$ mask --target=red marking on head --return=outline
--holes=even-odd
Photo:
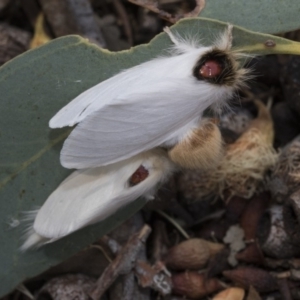
[[[199,71],[202,77],[205,78],[213,78],[217,76],[221,73],[222,69],[220,65],[217,61],[213,60],[207,60],[200,69]]]

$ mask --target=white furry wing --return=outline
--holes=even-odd
[[[156,82],[167,80],[170,75],[174,78],[183,80],[191,75],[191,71],[200,54],[208,49],[203,47],[202,49],[195,49],[185,54],[174,56],[161,58],[157,58],[134,67],[120,73],[94,86],[81,94],[64,107],[50,120],[49,125],[52,128],[59,128],[67,126],[72,126],[82,121],[92,113],[115,101],[120,95],[133,94],[144,89],[150,86],[150,90]]]
[[[173,164],[167,158],[165,151],[155,149],[118,163],[109,166],[75,171],[61,183],[58,187],[48,198],[37,214],[34,221],[33,227],[22,247],[25,250],[34,246],[59,239],[79,229],[107,218],[121,207],[127,204],[141,196],[146,196],[153,193],[153,189],[170,174],[173,168]],[[145,180],[134,186],[130,186],[129,181],[132,175],[142,164],[149,172],[148,176]]]
[[[106,165],[125,159],[142,152],[170,142],[172,138],[180,136],[188,126],[196,126],[204,110],[210,103],[212,99],[211,86],[199,82],[195,83],[195,79],[191,77],[189,80],[182,81],[171,78],[167,78],[162,82],[149,82],[149,86],[138,92],[121,96],[112,103],[86,117],[83,121],[79,123],[66,140],[61,153],[61,163],[64,167],[80,169]]]

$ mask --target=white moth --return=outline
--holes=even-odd
[[[231,51],[231,27],[210,47],[198,46],[192,41],[188,41],[172,33],[168,28],[165,30],[174,44],[172,56],[157,58],[124,71],[82,93],[62,109],[49,122],[51,129],[77,125],[64,143],[60,159],[63,167],[78,169],[60,184],[37,213],[22,248],[23,250],[59,239],[81,228],[105,219],[122,206],[142,196],[150,198],[158,184],[164,180],[175,168],[175,163],[183,167],[200,167],[210,162],[209,154],[215,158],[214,147],[210,145],[204,157],[201,151],[197,153],[198,159],[188,160],[189,152],[189,141],[195,137],[200,145],[206,142],[198,130],[202,125],[202,115],[205,109],[213,105],[225,103],[244,82],[246,71],[239,67],[237,52]],[[135,175],[142,178],[133,184]]]
[[[113,214],[116,210],[141,196],[145,196],[150,199],[153,197],[157,183],[164,181],[173,169],[173,165],[166,155],[166,152],[161,149],[157,149],[142,153],[131,158],[115,164],[108,166],[79,170],[74,172],[61,183],[56,190],[52,193],[44,204],[36,214],[33,226],[28,230],[28,237],[21,249],[23,250],[59,239],[83,227],[100,221]],[[144,180],[135,185],[135,181],[139,181],[139,178],[135,179],[133,176],[144,176],[139,173],[142,166],[141,172],[146,172]]]

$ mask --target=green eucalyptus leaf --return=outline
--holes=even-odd
[[[296,42],[273,35],[255,32],[238,26],[234,26],[233,31],[233,48],[234,48],[246,53],[260,54],[264,55],[269,54],[291,54],[300,55],[300,43]],[[188,19],[184,19],[177,23],[176,25],[172,26],[172,30],[176,31],[184,37],[188,39],[192,36],[194,40],[201,40],[202,45],[208,45],[217,40],[227,27],[227,23],[219,21],[203,18],[190,18]],[[155,38],[152,42],[156,42]]]
[[[115,53],[100,49],[80,37],[72,36],[57,39],[37,49],[29,51],[9,62],[0,68],[0,93],[1,97],[0,126],[0,215],[1,224],[0,237],[1,242],[0,261],[0,296],[7,293],[24,280],[36,275],[67,258],[115,227],[137,211],[144,205],[145,201],[139,199],[101,223],[81,230],[61,240],[43,247],[36,251],[21,253],[18,249],[22,243],[21,239],[23,224],[17,226],[22,217],[22,212],[35,209],[43,204],[49,195],[70,172],[59,165],[59,154],[62,144],[71,129],[49,130],[48,125],[49,119],[62,107],[83,91],[123,70],[162,55],[169,55],[167,50],[172,44],[165,33],[159,35],[148,44],[139,46],[127,51]],[[240,28],[234,28],[234,47],[262,53],[300,53],[299,43],[292,42],[271,36],[254,33]],[[183,36],[190,37],[210,45],[226,28],[227,24],[213,20],[196,18],[181,21],[171,28]],[[270,48],[264,46],[264,42],[272,38],[278,46]]]
[[[300,28],[300,0],[250,0],[206,0],[206,6],[199,16],[202,17],[211,18],[241,26],[259,32],[275,34],[295,30]]]

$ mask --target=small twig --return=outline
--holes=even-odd
[[[198,220],[193,224],[193,226],[198,225],[205,222],[221,218],[225,213],[226,212],[225,209],[220,209],[222,210],[219,210]]]
[[[22,293],[22,294],[26,296],[30,299],[34,299],[34,297],[31,293],[25,286],[24,284],[20,284],[17,288],[18,291]]]
[[[184,237],[187,239],[189,239],[190,238],[186,231],[172,218],[168,215],[162,211],[160,210],[156,210],[156,212],[162,216],[172,224],[183,236]]]
[[[168,21],[171,23],[176,23],[176,19],[169,13],[162,10],[157,7],[157,3],[154,3],[150,1],[146,0],[127,0],[133,4],[143,7],[157,14],[159,17]]]
[[[204,8],[206,3],[205,4],[205,0],[196,0],[196,7],[190,12],[183,15],[183,18],[193,17],[197,17]]]
[[[273,107],[274,100],[273,102],[273,97],[269,96],[268,99],[266,106],[268,111],[271,111],[272,105]]]
[[[174,214],[180,218],[184,223],[185,226],[184,227],[188,226],[188,227],[193,225],[194,223],[194,219],[190,213],[178,202],[176,198],[174,200],[174,197],[171,201],[171,204],[169,208],[168,206],[168,211]]]
[[[39,2],[41,6],[46,19],[49,23],[55,36],[57,37],[76,33],[84,36],[97,43],[100,47],[105,47],[106,43],[96,20],[94,14],[90,1],[86,0],[70,0],[66,1],[48,0],[40,0]]]
[[[164,222],[160,220],[156,220],[153,227],[153,240],[151,244],[153,245],[152,252],[151,250],[152,256],[152,261],[159,261],[161,260],[163,255],[166,250],[167,246],[169,243],[168,236],[166,230],[165,222]]]
[[[124,7],[124,6],[120,0],[112,0],[112,2],[117,12],[117,13],[122,21],[122,23],[124,27],[124,31],[127,38],[129,44],[130,44],[131,47],[133,43],[133,39],[131,27],[129,20],[128,15]]]
[[[90,297],[94,300],[99,300],[104,293],[115,280],[119,275],[123,275],[129,273],[132,268],[134,267],[136,260],[141,248],[142,248],[152,229],[146,224],[139,232],[131,237],[114,260],[105,270],[97,281],[94,288],[90,294]]]
[[[218,283],[225,289],[229,288],[230,286],[230,285],[220,280],[218,280]]]
[[[163,10],[159,9],[157,3],[147,0],[127,0],[130,2],[136,5],[138,5],[147,9],[155,13],[161,18],[168,21],[169,22],[174,24],[175,23],[181,19],[184,18],[197,17],[204,8],[205,6],[205,0],[196,0],[196,7],[190,12],[183,14],[179,15],[175,15],[175,16]]]
[[[130,300],[134,299],[134,295],[138,292],[138,285],[135,279],[135,275],[133,269],[132,271],[123,277],[123,285],[121,298],[116,298],[119,299],[126,300]],[[111,298],[109,299],[117,299],[115,298],[109,297]],[[111,297],[111,294],[110,295]]]
[[[271,274],[275,277],[279,279],[283,279],[290,278],[291,276],[291,272],[289,271],[283,271],[285,272],[277,273],[272,273],[271,271]]]
[[[34,35],[31,41],[30,45],[30,49],[32,49],[42,45],[50,41],[51,39],[44,29],[44,17],[43,13],[40,13],[37,18],[35,25],[34,32],[35,30]]]
[[[94,248],[100,250],[109,263],[113,262],[112,261],[112,260],[102,246],[98,245],[91,245],[91,248]]]

